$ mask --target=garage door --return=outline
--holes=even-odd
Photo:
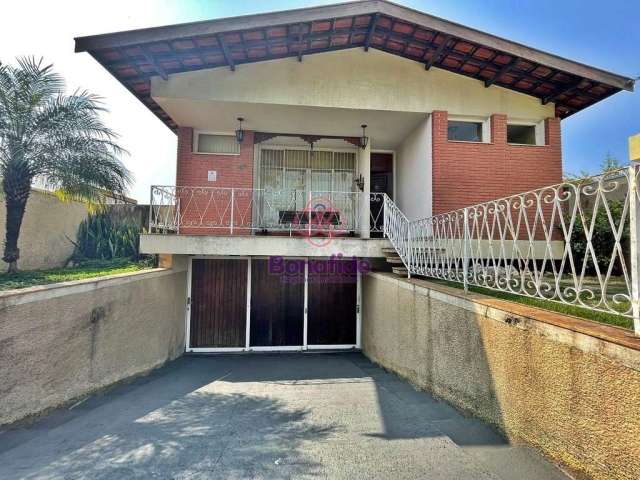
[[[325,346],[352,345],[356,344],[357,286],[356,262],[352,260],[337,260],[331,261],[310,259],[308,266],[308,332],[307,345],[312,346]]]
[[[304,269],[286,267],[294,262],[299,264],[301,260],[284,260],[285,271],[298,272],[285,276],[275,275],[269,271],[268,259],[252,259],[251,266],[251,304],[250,327],[250,347],[298,347],[304,344],[303,334],[304,330]]]
[[[248,261],[232,259],[193,259],[192,264],[190,307],[190,330],[189,334],[190,346],[194,348],[237,348],[244,347],[246,342],[247,296]]]
[[[296,259],[280,259],[286,274],[270,271],[268,258],[239,259],[192,259],[190,268],[191,272],[188,351],[202,351],[297,350],[324,348],[353,348],[359,346],[358,329],[359,316],[358,306],[359,276],[356,271],[356,260]]]

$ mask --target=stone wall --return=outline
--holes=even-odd
[[[538,448],[553,460],[589,478],[604,479],[640,479],[640,418],[636,408],[640,403],[640,340],[627,331],[476,294],[464,295],[461,290],[444,287],[427,281],[400,279],[384,273],[373,273],[365,277],[363,283],[363,350],[367,356],[384,367],[399,374],[418,386],[495,425],[514,441],[524,441]]]
[[[186,271],[175,264],[173,270],[162,269],[37,287],[0,293],[0,425],[16,421],[68,403],[116,382],[145,372],[181,355],[184,350],[186,286]]]

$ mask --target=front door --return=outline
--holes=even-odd
[[[383,235],[383,196],[383,192],[393,199],[393,154],[389,153],[371,153],[371,160],[370,215],[370,230],[372,238],[381,238]]]

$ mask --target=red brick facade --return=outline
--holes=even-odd
[[[240,148],[240,155],[199,154],[193,152],[194,133],[192,128],[186,127],[179,127],[178,133],[176,185],[183,186],[253,188],[253,167],[254,151],[253,132],[247,130]],[[206,173],[210,170],[217,171],[217,182],[208,182]]]
[[[534,146],[509,145],[506,141],[507,115],[495,114],[491,116],[491,143],[476,143],[448,141],[447,135],[448,115],[443,111],[434,111],[432,119],[433,133],[433,162],[432,171],[433,193],[433,214],[438,214],[482,202],[560,182],[562,177],[560,119],[550,118],[545,121],[545,146]]]
[[[230,234],[229,229],[203,228],[189,227],[189,222],[194,225],[203,223],[211,227],[230,224],[230,210],[231,192],[225,188],[241,189],[234,192],[234,234],[248,234],[249,230],[240,228],[251,224],[252,193],[246,189],[253,189],[253,169],[254,149],[253,132],[247,130],[238,155],[202,154],[193,152],[194,136],[193,128],[187,127],[179,127],[178,133],[176,184],[179,187],[212,187],[204,190],[178,190],[182,218],[181,222],[184,226],[179,233],[190,234]],[[217,172],[216,182],[208,182],[208,172],[212,170]]]
[[[545,121],[545,145],[539,146],[508,145],[506,140],[507,116],[495,113],[491,118],[491,138],[489,143],[461,142],[449,141],[447,137],[448,113],[443,111],[434,111],[432,115],[432,150],[433,214],[438,214],[482,202],[560,182],[562,175],[560,119],[550,118]],[[180,233],[203,234],[230,234],[229,229],[204,228],[194,226],[205,224],[212,226],[230,224],[230,210],[225,214],[225,207],[230,203],[231,193],[223,188],[248,189],[236,190],[234,200],[234,234],[246,234],[250,231],[241,227],[251,225],[251,194],[249,190],[253,187],[254,135],[250,130],[246,132],[238,155],[197,154],[193,152],[194,134],[192,127],[180,127],[178,131],[178,143],[176,185],[191,187],[214,187],[200,191],[186,190],[179,194],[183,227]],[[210,170],[218,172],[216,182],[209,182],[207,177]]]

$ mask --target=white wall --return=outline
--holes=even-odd
[[[431,216],[432,210],[432,133],[431,116],[429,115],[420,123],[418,127],[403,140],[396,152],[396,186],[397,190],[395,196],[396,203],[410,220]]]
[[[339,108],[348,109],[427,113],[436,110],[445,110],[453,114],[487,116],[494,113],[503,113],[515,118],[538,120],[554,116],[553,104],[542,105],[540,99],[496,86],[485,88],[484,82],[436,68],[425,71],[424,64],[374,49],[366,52],[358,48],[305,56],[302,62],[290,58],[240,65],[233,72],[226,67],[172,74],[167,81],[152,76],[152,96],[162,107],[167,99],[188,99],[192,100]],[[173,114],[180,116],[180,105],[168,105]]]

